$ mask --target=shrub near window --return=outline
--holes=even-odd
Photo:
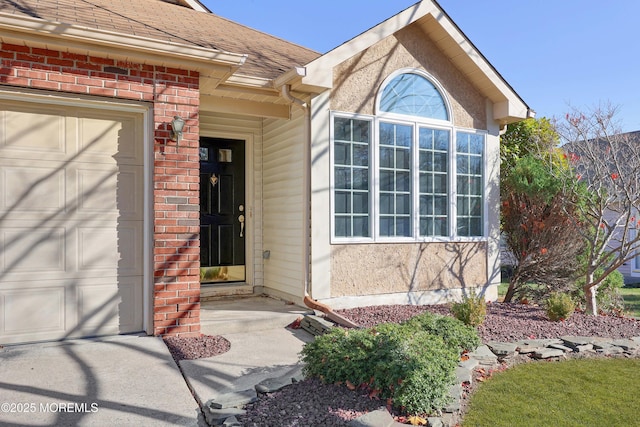
[[[455,318],[463,322],[464,324],[476,327],[482,324],[486,317],[486,303],[483,296],[473,295],[471,296],[465,296],[461,302],[452,304],[451,311]]]
[[[394,405],[414,414],[425,414],[441,408],[447,404],[449,387],[455,382],[455,371],[462,348],[475,349],[480,342],[476,331],[453,318],[424,313],[403,324],[382,324],[369,329],[347,330],[336,328],[305,345],[300,356],[305,365],[305,376],[316,377],[327,383],[346,383],[350,386],[365,386],[371,389],[372,395],[392,399]]]

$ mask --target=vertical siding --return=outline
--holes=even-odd
[[[263,186],[262,177],[262,145],[263,119],[254,117],[200,111],[200,135],[204,137],[216,137],[248,140],[247,145],[248,160],[246,170],[253,175],[253,179],[247,182],[246,206],[250,210],[247,225],[247,282],[255,286],[263,286],[264,273],[262,259],[263,236],[262,229],[263,208],[262,201],[262,190]],[[253,245],[252,251],[249,245]]]
[[[298,108],[292,110],[293,116],[292,120],[266,120],[264,126],[262,159],[263,167],[263,248],[270,251],[270,258],[264,262],[264,285],[268,291],[299,297],[304,296],[304,261],[305,257],[304,238],[304,200],[305,194],[304,183],[304,144],[305,138],[304,113]]]

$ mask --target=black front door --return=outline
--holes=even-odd
[[[245,142],[240,140],[213,138],[200,138],[200,199],[201,211],[200,215],[201,233],[201,283],[210,283],[245,282],[245,242],[246,226],[245,195]]]

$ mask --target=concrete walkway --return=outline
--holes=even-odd
[[[142,336],[119,336],[93,340],[73,340],[60,343],[48,343],[13,346],[0,349],[0,425],[29,426],[198,426],[199,407],[161,338]]]

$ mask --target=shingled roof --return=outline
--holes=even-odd
[[[171,43],[247,55],[247,59],[238,74],[268,79],[273,79],[296,66],[302,66],[321,56],[317,52],[242,25],[213,14],[195,11],[185,7],[156,0],[0,0],[0,14],[19,16],[26,16],[48,22],[52,22],[140,37]]]

